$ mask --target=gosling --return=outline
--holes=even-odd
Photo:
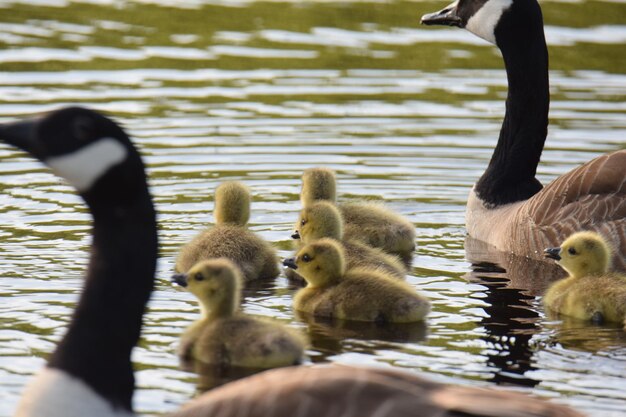
[[[186,272],[197,263],[203,260],[224,257],[232,260],[242,271],[246,281],[274,278],[280,274],[279,262],[276,252],[270,244],[254,233],[247,229],[247,225],[250,215],[250,193],[246,186],[238,182],[224,182],[215,190],[215,208],[214,213],[216,225],[203,231],[188,243],[182,247],[178,256],[175,269],[179,273]]]
[[[359,268],[346,271],[344,251],[340,244],[332,239],[324,238],[307,245],[299,250],[295,258],[285,259],[284,265],[297,271],[307,282],[307,286],[297,292],[294,298],[294,309],[315,316],[348,320],[384,323],[392,322],[397,323],[417,322],[424,320],[430,309],[430,303],[427,298],[420,295],[407,283],[393,278],[378,271],[367,268]]]
[[[239,367],[261,369],[266,369],[292,365],[301,363],[304,357],[305,339],[298,333],[278,323],[265,319],[257,319],[238,312],[242,282],[241,272],[233,262],[224,258],[220,258],[201,262],[192,267],[187,274],[177,274],[172,277],[172,281],[186,288],[197,297],[201,307],[202,317],[191,325],[182,336],[178,354],[183,361],[196,361],[222,367]]]
[[[570,276],[553,284],[547,291],[543,298],[543,302],[546,307],[556,313],[596,323],[611,322],[624,323],[626,316],[626,276],[613,272],[609,272],[611,250],[603,237],[594,232],[585,231],[573,234],[559,247],[544,250],[546,257],[554,259]]]
[[[302,209],[299,216],[297,227],[292,236],[295,239],[300,239],[303,245],[311,243],[322,238],[330,238],[341,242],[344,250],[347,270],[362,267],[383,272],[399,279],[404,279],[408,271],[404,265],[397,256],[388,254],[378,248],[374,248],[355,240],[342,239],[343,234],[343,222],[339,211],[334,204],[327,201],[318,201]]]
[[[416,235],[414,225],[403,217],[380,204],[374,203],[341,203],[339,207],[345,224],[344,231],[344,238],[348,240],[359,240],[370,246],[379,248],[388,253],[399,256],[407,268],[411,267],[414,252],[416,247],[415,242]],[[336,203],[336,178],[333,170],[325,168],[311,168],[304,171],[302,178],[302,187],[300,195],[302,206],[306,207],[316,201],[325,200]]]

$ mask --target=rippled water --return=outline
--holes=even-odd
[[[298,210],[299,176],[304,168],[323,165],[336,169],[343,198],[380,199],[415,222],[420,243],[409,282],[431,297],[434,307],[426,329],[414,326],[379,329],[374,326],[329,325],[295,318],[290,308],[293,289],[284,278],[245,290],[245,312],[277,318],[308,333],[312,337],[311,362],[375,363],[410,369],[443,381],[475,385],[501,384],[570,404],[596,416],[626,416],[626,334],[620,330],[546,318],[538,297],[555,270],[489,251],[468,240],[465,253],[464,206],[469,189],[485,167],[498,134],[506,92],[506,79],[497,50],[462,30],[419,27],[419,16],[445,4],[422,2],[360,2],[148,1],[0,1],[0,122],[76,102],[108,112],[127,127],[145,155],[160,216],[161,255],[157,281],[140,346],[134,351],[139,388],[134,401],[139,412],[156,415],[176,408],[207,382],[179,368],[175,352],[178,336],[199,311],[191,296],[172,287],[168,281],[178,247],[212,221],[213,190],[222,180],[243,180],[254,194],[251,228],[280,247],[281,257],[290,254],[290,231]],[[90,239],[90,219],[83,205],[68,186],[25,155],[0,144],[0,416],[10,416],[26,381],[40,368],[62,334],[79,292]],[[622,56],[626,35],[626,6],[620,2],[542,2],[550,51],[552,100],[550,134],[538,173],[544,183],[598,154],[625,147],[626,67]],[[498,262],[506,271],[483,261]]]

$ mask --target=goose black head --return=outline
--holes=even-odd
[[[502,48],[504,39],[512,37],[523,42],[524,36],[531,36],[538,26],[541,30],[543,24],[540,9],[536,0],[458,0],[438,12],[424,15],[421,19],[421,23],[427,25],[444,25],[464,28],[478,36]]]
[[[111,199],[123,199],[139,189],[145,187],[145,177],[141,160],[126,134],[115,122],[96,112],[85,108],[69,107],[31,119],[0,125],[0,139],[27,152],[49,166],[55,174],[65,179],[72,185],[88,200],[89,195],[97,192],[99,196]]]

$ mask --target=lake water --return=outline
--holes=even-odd
[[[192,296],[172,286],[168,280],[178,248],[212,222],[213,189],[223,180],[242,180],[253,190],[251,228],[276,245],[282,257],[289,256],[291,227],[297,215],[301,171],[311,166],[329,166],[337,171],[341,198],[382,200],[416,224],[419,247],[408,281],[432,299],[433,309],[426,327],[333,326],[294,318],[290,302],[295,289],[284,277],[246,290],[244,308],[247,313],[273,317],[310,334],[309,361],[388,365],[417,372],[440,381],[481,386],[502,385],[571,405],[597,417],[626,415],[626,333],[612,326],[593,326],[546,317],[538,297],[558,269],[490,252],[470,241],[465,252],[464,207],[469,190],[488,162],[503,117],[506,80],[498,50],[461,29],[421,27],[420,15],[443,8],[444,2],[358,1],[329,2],[313,1],[272,2],[203,0],[59,0],[0,1],[0,123],[72,103],[105,111],[128,128],[145,157],[158,210],[162,248],[157,282],[140,345],[134,353],[137,371],[136,410],[155,416],[177,408],[209,381],[179,368],[175,352],[180,333],[199,313]],[[90,240],[90,219],[82,203],[69,187],[36,162],[4,144],[0,147],[0,417],[10,416],[23,388],[61,337],[79,293]],[[546,2],[542,3],[550,52],[552,97],[549,136],[538,174],[543,183],[600,154],[625,147],[626,127],[626,3],[609,1]]]

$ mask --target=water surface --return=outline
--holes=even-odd
[[[337,170],[341,198],[382,200],[416,224],[419,244],[409,282],[433,300],[433,310],[426,326],[399,326],[383,329],[367,325],[337,324],[295,317],[290,307],[294,289],[284,277],[246,290],[244,308],[247,313],[273,317],[310,334],[310,361],[387,365],[421,373],[441,381],[480,386],[502,385],[569,404],[597,417],[626,415],[626,336],[621,329],[559,320],[545,315],[539,298],[547,283],[559,271],[485,249],[464,236],[464,206],[469,189],[484,170],[496,141],[504,108],[506,81],[498,50],[460,29],[420,27],[419,16],[445,6],[440,2],[386,2],[126,1],[0,1],[0,122],[70,104],[80,104],[107,112],[127,128],[144,154],[159,215],[161,246],[157,283],[139,347],[134,352],[139,387],[134,401],[139,412],[158,416],[178,407],[207,381],[179,368],[175,352],[180,333],[199,313],[192,296],[171,286],[168,280],[178,248],[212,222],[213,190],[223,180],[242,180],[253,192],[251,228],[276,245],[282,257],[290,255],[290,233],[299,208],[300,173],[307,167],[324,165]],[[10,416],[25,384],[42,365],[62,334],[79,293],[90,240],[90,219],[83,204],[68,186],[35,161],[4,145],[0,145],[0,416]],[[597,155],[625,147],[626,73],[623,51],[626,35],[626,6],[618,1],[542,2],[551,62],[551,125],[538,176],[544,183]]]

